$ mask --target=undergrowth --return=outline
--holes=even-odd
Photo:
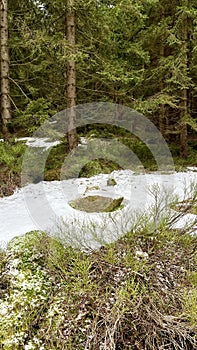
[[[197,319],[196,315],[197,287],[197,237],[189,235],[185,231],[164,229],[160,232],[150,231],[145,225],[136,232],[130,232],[115,242],[85,253],[78,249],[63,245],[63,243],[40,232],[32,232],[12,240],[9,244],[6,251],[1,253],[0,270],[1,274],[0,291],[0,338],[1,348],[5,350],[14,349],[41,349],[54,350],[58,349],[115,350],[125,349],[140,350],[165,349],[178,350],[197,349]]]
[[[6,195],[8,195],[12,194],[16,186],[20,186],[20,176],[21,168],[23,157],[26,147],[23,143],[12,140],[13,141],[7,142],[0,142],[0,197]]]

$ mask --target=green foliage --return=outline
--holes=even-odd
[[[15,243],[10,242],[8,258],[6,267],[8,276],[10,280],[10,291],[9,296],[4,295],[0,303],[0,312],[2,317],[0,319],[0,334],[1,344],[7,349],[18,349],[25,344],[28,333],[30,328],[35,326],[35,324],[31,322],[37,318],[48,297],[47,290],[51,285],[51,280],[47,273],[48,272],[39,265],[39,261],[41,254],[33,249],[33,243],[35,243],[37,239],[37,232],[36,237],[32,234],[26,236],[20,240],[16,239]],[[35,346],[39,345],[40,341],[36,337],[29,342]]]
[[[194,327],[196,326],[197,322],[197,286],[195,286],[195,287],[188,292],[188,291],[185,293],[184,298],[184,311],[186,315],[186,316]]]
[[[89,162],[82,168],[79,174],[79,177],[89,177],[97,175],[101,173],[105,173],[108,174],[115,170],[117,170],[121,169],[119,165],[112,161],[99,158],[100,159],[96,159]]]
[[[51,180],[55,180],[59,179],[60,175],[61,168],[65,159],[65,158],[68,153],[68,149],[66,140],[63,141],[63,142],[58,145],[55,146],[51,149],[46,161],[45,168],[45,179],[49,181]]]
[[[21,127],[26,130],[28,134],[31,134],[41,125],[52,115],[56,112],[53,110],[52,112],[51,107],[51,103],[46,101],[44,98],[39,98],[36,100],[32,100],[27,104],[26,108],[22,112],[18,113],[18,118],[16,119],[15,120],[13,124],[18,127]]]
[[[179,149],[177,147],[173,146],[169,148],[173,149],[172,150],[172,154],[174,158],[175,167],[177,171],[184,169],[188,166],[196,166],[197,162],[197,154],[196,150],[191,147],[189,147],[188,152],[188,157],[185,159],[181,159],[179,155],[177,154],[179,151]]]
[[[170,230],[165,218],[157,230],[145,215],[141,222],[141,226],[112,244],[86,254],[38,232],[33,232],[11,241],[6,252],[0,251],[0,342],[3,349],[38,349],[43,350],[70,349],[142,349],[146,350],[174,348],[185,350],[196,348],[196,301],[196,238],[186,232]],[[196,1],[161,1],[155,0],[137,1],[133,0],[113,1],[75,1],[76,25],[76,53],[71,55],[65,36],[65,16],[67,8],[64,0],[42,1],[41,8],[36,1],[9,0],[9,38],[11,96],[14,128],[21,128],[24,133],[32,133],[57,110],[65,109],[65,73],[68,59],[73,58],[77,65],[77,102],[108,101],[123,104],[139,110],[147,116],[158,126],[162,116],[163,130],[169,141],[173,141],[172,150],[178,167],[197,164],[195,139],[196,123],[194,119],[196,111],[197,61],[196,48]],[[119,129],[95,125],[93,129],[87,127],[87,136],[116,138],[135,153],[146,168],[154,170],[156,165],[150,152],[144,143]],[[19,174],[26,145],[12,142],[0,144],[0,157],[1,173],[6,172],[8,185],[13,174]],[[52,149],[46,164],[45,179],[56,180],[68,151],[65,143]],[[105,149],[103,157],[87,163],[81,171],[81,176],[90,176],[103,172],[110,172],[120,167],[113,162],[105,160]],[[182,161],[179,156],[179,134],[181,121],[189,126],[191,140],[188,159]],[[188,113],[183,112],[183,94],[186,90]],[[73,171],[76,164],[71,164],[68,173]]]
[[[144,167],[149,170],[157,170],[157,165],[155,160],[151,152],[145,143],[139,140],[136,140],[136,138],[130,137],[119,137],[120,141],[126,146],[130,148],[135,154],[141,162]],[[159,145],[155,146],[158,147],[158,146]]]
[[[166,93],[160,92],[162,93],[157,93],[151,96],[152,97],[147,97],[147,99],[138,98],[133,105],[136,110],[145,115],[153,115],[157,112],[158,112],[160,107],[163,105],[165,105],[175,109],[177,108],[177,100],[176,96],[170,95]]]
[[[28,349],[84,349],[87,343],[91,350],[100,348],[106,342],[109,349],[114,343],[118,348],[133,349],[137,341],[143,349],[152,349],[173,345],[175,341],[181,350],[189,349],[196,346],[195,332],[196,318],[196,256],[191,254],[196,245],[196,237],[163,228],[162,232],[149,231],[148,220],[142,229],[134,232],[130,232],[117,241],[94,251],[84,252],[63,244],[58,240],[36,231],[14,239],[10,242],[4,255],[4,262],[1,266],[0,301],[0,335],[1,343],[6,350],[23,348]]]
[[[150,117],[157,127],[161,128],[168,141],[178,142],[178,136],[174,141],[174,132],[180,133],[180,121],[184,121],[193,129],[191,137],[196,133],[195,115],[197,71],[196,52],[196,9],[195,2],[191,1],[181,3],[177,0],[172,3],[155,0],[149,0],[137,2],[133,0],[115,1],[111,3],[107,1],[75,1],[76,37],[76,50],[71,55],[65,34],[65,15],[67,8],[67,4],[61,0],[51,1],[43,1],[41,6],[34,2],[16,1],[11,0],[9,4],[9,13],[10,37],[9,41],[10,63],[10,79],[14,129],[24,133],[31,133],[46,119],[57,110],[62,110],[66,107],[65,90],[66,81],[65,76],[68,59],[74,59],[76,63],[77,75],[77,104],[95,101],[108,101],[126,105],[139,111]],[[182,93],[187,90],[187,110],[183,117]],[[186,34],[189,40],[184,40]]]
[[[184,116],[186,117],[182,119],[191,127],[191,128],[197,132],[197,123],[193,118],[192,119],[190,115],[186,115],[188,116]]]
[[[11,171],[18,174],[20,173],[22,162],[22,158],[24,154],[26,147],[22,142],[16,142],[13,140],[8,143],[6,142],[0,142],[0,164],[1,166],[5,166]]]

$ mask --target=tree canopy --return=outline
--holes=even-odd
[[[68,104],[67,88],[68,78],[66,73],[69,61],[75,62],[76,72],[76,104],[97,101],[108,101],[128,106],[142,112],[151,119],[160,130],[167,141],[181,143],[181,155],[186,158],[187,152],[188,136],[195,134],[197,127],[196,119],[197,111],[197,66],[196,43],[197,24],[196,20],[197,12],[197,5],[195,1],[181,0],[166,1],[162,0],[110,0],[69,1],[56,0],[36,1],[30,0],[26,1],[10,0],[8,6],[8,25],[9,35],[8,46],[10,59],[9,64],[9,75],[12,122],[8,121],[9,127],[11,131],[26,127],[30,133],[45,117],[65,108]],[[71,3],[75,17],[75,47],[71,50],[70,44],[67,34],[66,17]]]

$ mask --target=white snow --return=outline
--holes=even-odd
[[[186,168],[190,171],[197,172],[197,167],[195,166],[191,166]]]
[[[25,141],[26,145],[30,147],[38,147],[46,149],[46,150],[53,146],[55,146],[61,143],[61,141],[49,141],[49,139],[47,138],[40,138],[28,137],[24,137],[22,138],[18,138],[17,141]]]
[[[129,170],[122,170],[107,174],[102,174],[89,178],[82,178],[59,181],[46,182],[44,181],[37,184],[30,184],[19,190],[9,197],[0,198],[0,239],[2,246],[14,237],[35,229],[44,230],[53,234],[58,234],[62,237],[69,234],[71,239],[76,236],[91,245],[96,245],[94,234],[99,234],[100,239],[104,238],[106,241],[113,240],[110,237],[110,231],[114,237],[119,235],[128,228],[131,222],[127,222],[128,216],[132,217],[136,211],[144,212],[153,205],[154,197],[150,192],[157,192],[158,185],[160,189],[160,196],[165,197],[165,192],[177,194],[181,201],[185,195],[185,188],[189,186],[190,182],[197,184],[197,172],[182,172],[167,174],[149,173],[151,174],[136,174]],[[79,197],[90,195],[96,195],[109,196],[113,198],[124,197],[125,208],[113,213],[86,213],[73,209],[68,203],[72,200]],[[177,227],[184,226],[186,219],[196,217],[193,215],[187,215],[177,223]],[[116,181],[117,185],[113,186],[107,186],[107,179],[113,177]],[[92,236],[90,239],[90,232],[86,237],[87,227],[91,223]],[[191,194],[187,192],[187,198]],[[99,190],[93,187],[98,186]]]

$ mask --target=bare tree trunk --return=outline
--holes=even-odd
[[[165,106],[162,104],[159,111],[159,129],[160,133],[164,136],[164,129],[165,131],[164,127],[165,111]],[[164,46],[162,41],[160,49],[160,58],[162,57],[163,59],[164,55]],[[161,91],[162,91],[164,87],[163,80],[160,85],[160,87]]]
[[[8,0],[0,0],[1,1],[0,14],[0,36],[1,58],[1,115],[3,128],[2,129],[4,137],[7,138],[8,134],[8,129],[7,125],[11,120],[11,112],[10,99],[9,94],[10,96],[9,79],[9,62],[8,39]]]
[[[75,125],[76,113],[75,109],[76,103],[76,72],[75,61],[72,59],[68,61],[67,68],[67,91],[66,89],[67,106],[69,115],[68,122],[68,131],[67,136],[69,151],[73,150],[77,145],[77,134]],[[73,7],[74,1],[70,0],[69,9],[68,7],[66,18],[67,40],[69,44],[70,48],[70,54],[74,53],[75,49],[75,15]]]
[[[160,133],[164,136],[164,126],[165,110],[165,106],[162,104],[159,111],[159,129]],[[161,38],[160,54],[160,58],[164,58],[165,54],[164,42],[164,35],[162,35]],[[160,10],[161,20],[164,16],[164,8],[161,1],[160,6]],[[161,91],[163,91],[164,87],[164,85],[163,81],[161,81],[160,86]]]
[[[181,104],[181,114],[180,119],[181,117],[180,130],[180,154],[182,158],[186,158],[188,154],[188,140],[187,123],[183,120],[187,117],[188,113],[188,97],[187,90],[185,87],[182,91],[181,98],[182,99]],[[188,22],[187,17],[183,22],[183,46],[182,50],[184,50],[184,67],[185,71],[187,71],[188,65],[188,51],[187,53],[188,47]]]
[[[187,127],[187,123],[182,120],[181,119],[180,132],[180,154],[182,158],[186,158],[188,154],[188,138]],[[185,88],[182,93],[182,103],[181,118],[183,118],[188,114],[187,97],[187,91]]]

